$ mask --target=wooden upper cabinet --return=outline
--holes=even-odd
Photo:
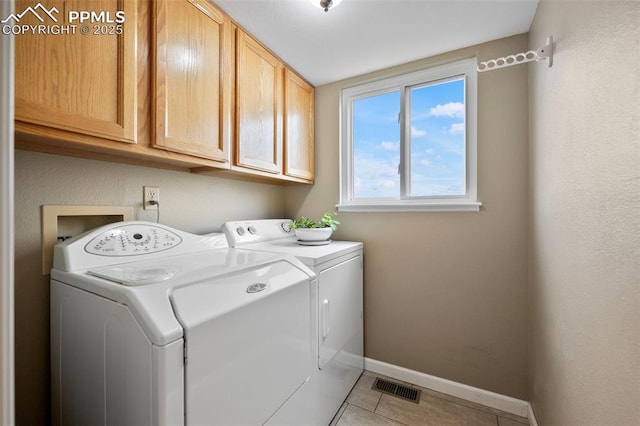
[[[35,4],[30,0],[15,0],[15,14],[10,25],[36,27],[35,34],[28,30],[15,35],[15,116],[16,146],[25,149],[84,157],[177,168],[200,173],[230,169],[229,175],[312,184],[314,177],[314,89],[284,65],[282,61],[240,28],[209,0],[42,0]],[[70,22],[72,11],[89,13],[89,20]],[[48,26],[63,30],[44,34],[40,28]]]
[[[287,68],[285,72],[284,94],[285,92],[284,113],[284,175],[311,181],[314,179],[314,88]]]
[[[231,105],[233,69],[232,54],[232,28],[229,18],[205,0],[159,0],[155,2],[156,68],[155,81],[155,147],[217,161],[230,162]]]
[[[76,22],[75,33],[46,35],[26,33],[15,36],[15,107],[16,131],[34,132],[30,125],[45,126],[37,133],[46,136],[49,128],[126,143],[137,143],[137,99],[136,90],[137,78],[135,46],[137,33],[136,24],[136,0],[99,0],[90,2],[90,10],[97,12],[109,12],[112,19],[118,11],[125,11],[125,21],[122,25],[122,34],[116,34],[116,24],[87,23],[88,34],[79,32],[84,28]],[[44,21],[38,20],[34,13],[27,13],[22,16],[18,25],[70,25],[66,18],[69,10],[87,10],[87,2],[79,0],[41,0],[38,4],[44,7],[37,10]],[[16,0],[15,10],[19,13],[35,5],[31,0]],[[50,14],[46,16],[45,7]]]
[[[282,174],[282,150],[283,66],[282,62],[243,31],[238,28],[236,43],[236,116],[235,165],[264,172],[278,174]]]

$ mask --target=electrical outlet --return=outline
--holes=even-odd
[[[151,204],[151,200],[159,204],[159,187],[143,186],[143,208],[146,210],[158,210],[158,204]]]

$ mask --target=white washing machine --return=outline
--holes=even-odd
[[[157,224],[142,222],[122,222],[102,227],[57,245],[54,250],[54,267],[51,274],[52,423],[58,425],[256,425],[272,422],[275,417],[298,411],[290,402],[312,375],[314,335],[312,331],[313,311],[310,301],[315,285],[315,274],[293,257],[279,254],[230,249],[223,235],[197,236]],[[298,418],[298,424],[305,424],[304,416]]]
[[[299,244],[293,231],[289,228],[291,219],[270,219],[227,222],[222,227],[231,247],[262,252],[293,255],[317,274],[317,285],[312,293],[314,341],[314,354],[313,373],[301,391],[292,398],[297,409],[307,413],[307,421],[303,423],[295,422],[301,415],[294,411],[284,411],[273,416],[274,424],[298,425],[302,424],[327,425],[335,414],[363,371],[363,243],[357,242],[333,241],[325,245],[308,246]]]

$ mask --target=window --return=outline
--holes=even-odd
[[[342,117],[340,191],[339,211],[478,211],[481,203],[477,201],[476,162],[476,59],[470,59],[342,89]]]

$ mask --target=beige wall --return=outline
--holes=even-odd
[[[640,2],[632,2],[544,1],[540,3],[530,34],[530,46],[537,47],[550,34],[557,40],[553,68],[531,64],[530,120],[531,200],[531,401],[540,425],[637,425],[640,421],[640,39]]]
[[[479,75],[478,152],[478,194],[484,205],[480,213],[339,213],[342,225],[337,234],[338,238],[364,241],[365,247],[365,355],[370,358],[527,400],[527,267],[528,174],[527,169],[527,66],[519,66]],[[333,210],[338,200],[338,120],[339,90],[343,87],[392,72],[416,70],[439,63],[478,55],[480,61],[527,49],[527,35],[521,35],[423,60],[380,72],[316,88],[316,160],[317,182],[313,188],[293,187],[286,190],[286,212],[290,215],[319,216],[322,212]]]
[[[224,221],[237,219],[281,217],[283,213],[283,187],[202,176],[184,173],[22,151],[16,151],[15,178],[15,249],[16,271],[15,283],[16,387],[16,424],[45,424],[49,422],[49,276],[41,276],[40,231],[40,206],[44,204],[120,205],[134,206],[134,219],[155,221],[155,213],[141,210],[142,186],[147,185],[160,186],[161,204],[161,223],[191,232],[209,232],[217,230]]]

